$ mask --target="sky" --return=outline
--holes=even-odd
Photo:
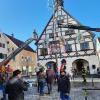
[[[34,30],[35,29],[39,35],[41,34],[46,25],[50,18],[52,14],[52,8],[51,10],[48,6],[48,0],[0,0],[0,31],[10,35],[13,33],[16,38],[21,40],[24,41],[32,36],[32,33]],[[68,12],[76,19],[81,23],[84,25],[92,27],[96,27],[100,28],[100,11],[99,13],[100,7],[100,0],[64,0],[64,9]],[[33,41],[33,43],[31,43],[31,46],[34,50],[36,47]],[[97,38],[98,37],[100,36],[100,35],[99,31],[98,33],[95,33]]]

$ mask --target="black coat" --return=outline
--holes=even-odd
[[[70,93],[70,82],[69,78],[65,75],[63,76],[61,75],[58,79],[58,91],[65,93]]]
[[[26,82],[25,84],[22,80],[15,77],[13,78],[11,78],[8,82],[6,86],[6,92],[8,95],[8,100],[24,100],[24,91],[26,91],[28,87],[26,84]]]

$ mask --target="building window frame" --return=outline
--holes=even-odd
[[[48,55],[48,51],[47,48],[40,48],[40,54],[41,56],[45,56]]]
[[[54,33],[49,33],[49,38],[54,38]]]
[[[80,50],[85,50],[89,49],[89,42],[82,42],[84,43],[80,43]]]
[[[65,47],[65,51],[68,52],[72,52],[72,44],[66,44]]]

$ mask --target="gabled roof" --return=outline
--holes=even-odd
[[[16,46],[20,47],[20,45],[24,44],[24,42],[15,38],[14,37],[4,33]],[[24,48],[24,50],[31,51],[31,52],[35,52],[30,46],[26,46],[28,47]]]
[[[37,45],[37,44],[41,38],[47,27],[48,27],[49,23],[53,17],[53,14],[50,19],[44,29],[38,40],[37,40],[35,44]]]
[[[35,44],[37,45],[43,34],[49,24],[53,17],[53,14],[50,19],[44,29],[38,40],[37,40]],[[83,25],[71,15],[68,13],[70,12],[68,12],[63,8],[61,8],[62,10],[72,18],[80,25]],[[88,31],[92,36],[94,33],[90,31]],[[56,14],[56,11],[55,12]]]

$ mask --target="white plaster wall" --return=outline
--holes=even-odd
[[[0,43],[4,43],[5,44],[5,48],[0,47],[0,53],[7,54],[7,42],[6,37],[1,31],[0,33],[1,35],[0,39]],[[0,59],[0,62],[4,60],[2,59]]]
[[[71,68],[73,67],[72,64],[75,60],[79,59],[83,59],[89,62],[90,73],[93,74],[94,72],[93,68],[92,70],[92,65],[96,65],[95,73],[97,73],[96,69],[98,68],[96,67],[99,67],[98,59],[97,56],[93,55],[89,56],[79,57],[65,58],[59,59],[58,57],[58,67],[62,66],[61,65],[61,61],[62,59],[66,59],[67,62],[66,67],[67,65],[66,72],[67,72],[71,74]],[[46,63],[50,61],[52,61],[57,62],[54,60],[41,60],[38,62],[45,66]],[[86,67],[87,65],[85,62],[84,66]]]
[[[96,41],[96,46],[97,54],[99,62],[99,68],[100,66],[100,44],[97,38]]]
[[[90,73],[92,74],[94,71],[92,68],[92,65],[96,65],[97,68],[98,66],[98,61],[97,56],[94,55],[90,56],[78,57],[68,58],[67,60],[68,66],[72,67],[73,60],[74,61],[77,59],[83,59],[89,62]],[[95,71],[96,73],[96,68]],[[69,67],[69,69],[70,69],[70,68]]]

